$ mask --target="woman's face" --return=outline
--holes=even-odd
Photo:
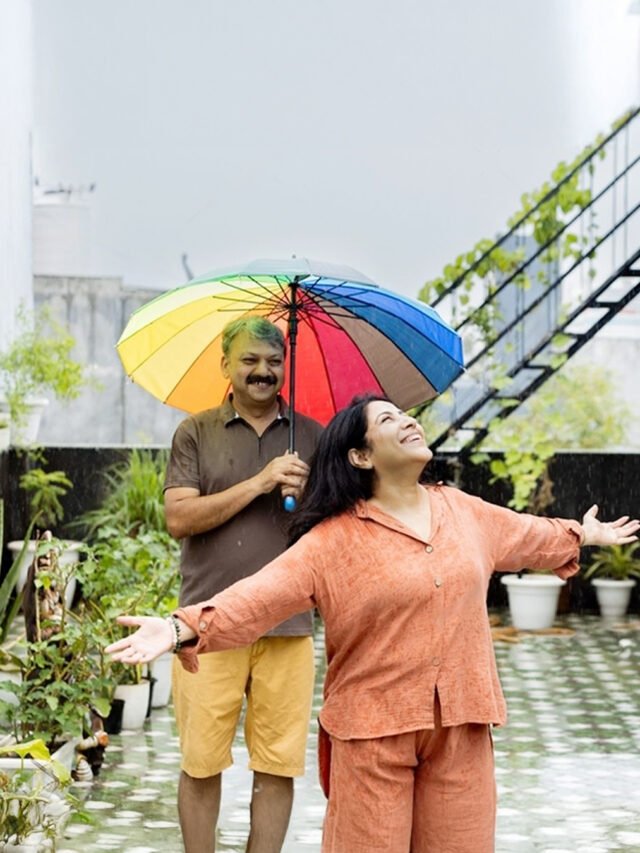
[[[384,470],[391,470],[413,463],[422,467],[430,461],[433,455],[426,443],[422,426],[413,418],[404,413],[390,402],[377,400],[369,403],[366,408],[367,424],[366,440],[368,447],[359,452],[362,458],[368,462],[367,467],[372,467],[379,473]]]

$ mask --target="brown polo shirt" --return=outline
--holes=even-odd
[[[188,417],[178,427],[174,435],[164,488],[184,487],[195,488],[203,495],[217,493],[257,474],[275,457],[285,453],[288,446],[289,420],[282,404],[280,414],[260,436],[233,408],[228,399],[222,406]],[[211,597],[241,579],[251,575],[280,554],[286,546],[286,514],[282,507],[282,496],[278,488],[268,494],[259,496],[226,523],[207,532],[182,539],[180,605],[186,606]],[[323,429],[319,423],[296,413],[296,449],[301,459],[308,463]],[[269,631],[272,636],[308,636],[313,628],[310,612],[296,615]]]

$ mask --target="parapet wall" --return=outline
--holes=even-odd
[[[579,519],[594,502],[599,505],[601,519],[610,520],[624,514],[637,515],[640,511],[640,453],[591,453],[558,452],[549,471],[553,480],[554,504],[545,514]],[[65,522],[57,533],[78,538],[78,531],[69,529],[68,524],[83,512],[99,505],[103,492],[102,472],[113,463],[125,459],[132,448],[113,447],[46,447],[46,456],[49,470],[64,470],[75,486],[64,498]],[[23,537],[27,524],[28,509],[25,497],[18,486],[20,476],[25,468],[25,458],[13,449],[0,454],[0,494],[5,500],[5,542]],[[461,464],[454,454],[437,455],[431,466],[433,479],[453,483],[494,503],[505,504],[508,499],[508,489],[502,483],[490,484],[488,470],[469,464]],[[592,586],[578,576],[569,582],[561,600],[561,608],[575,612],[596,612],[596,604]],[[506,592],[495,575],[489,588],[489,606],[506,605]],[[640,615],[640,591],[635,588],[630,611]],[[589,549],[583,549],[583,566],[588,566]],[[7,568],[8,553],[3,549],[3,569]]]

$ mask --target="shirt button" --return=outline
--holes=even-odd
[[[432,658],[432,665],[435,666],[439,666],[440,664],[440,659],[439,657],[436,657]]]
[[[429,544],[427,546],[426,544],[425,551],[428,553],[432,553],[433,551],[433,546]]]
[[[437,578],[434,580],[434,584],[436,588],[438,588],[442,586],[442,582],[443,583],[441,578]]]
[[[201,631],[205,631],[207,628],[208,627],[207,622],[206,622],[203,620],[199,622],[199,628]]]

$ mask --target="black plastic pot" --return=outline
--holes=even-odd
[[[125,701],[121,699],[113,699],[109,715],[104,720],[104,731],[108,734],[119,734],[122,729],[122,719]]]

